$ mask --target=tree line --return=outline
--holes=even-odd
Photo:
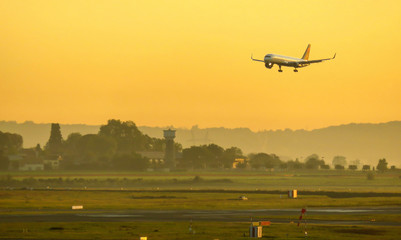
[[[138,152],[145,151],[151,151],[160,152],[164,150],[165,146],[165,140],[151,137],[142,133],[132,121],[128,121],[124,122],[119,120],[111,119],[106,124],[101,126],[98,134],[90,134],[82,135],[79,133],[71,133],[64,141],[62,137],[59,124],[52,124],[51,134],[49,140],[44,148],[44,154],[57,154],[61,155],[63,159],[61,167],[64,169],[82,169],[95,170],[99,169],[126,170],[143,170],[149,167],[149,161],[146,157],[142,157]],[[182,148],[180,144],[174,145],[179,152]]]
[[[17,154],[22,147],[23,143],[23,139],[21,135],[10,133],[5,132],[5,133],[0,131],[0,169],[3,170],[7,170],[9,163],[8,155]]]
[[[164,152],[166,144],[166,139],[154,138],[142,133],[132,121],[123,121],[112,119],[105,124],[101,126],[97,134],[88,134],[72,133],[63,139],[59,124],[55,123],[51,125],[50,137],[43,149],[39,144],[34,149],[38,158],[44,159],[58,156],[62,157],[60,168],[67,170],[81,169],[90,170],[131,170],[140,171],[150,168],[164,168],[163,162],[156,164],[151,162],[146,156],[142,156],[141,152]],[[330,169],[330,165],[326,163],[324,159],[316,154],[312,154],[301,162],[299,159],[284,161],[274,154],[260,153],[253,153],[245,156],[241,149],[237,147],[224,148],[215,144],[193,146],[183,149],[179,143],[175,143],[177,169],[228,169],[233,168],[235,163],[235,168],[270,169],[295,170],[300,169]],[[23,140],[20,135],[0,132],[0,169],[7,169],[8,162],[7,155],[16,154],[22,147]],[[340,170],[346,168],[347,164],[346,158],[342,156],[335,156],[332,161],[333,168]],[[388,170],[386,159],[380,159],[376,169],[381,171]],[[349,162],[348,169],[356,170],[360,164],[359,160]],[[360,170],[372,170],[369,165],[364,165]]]

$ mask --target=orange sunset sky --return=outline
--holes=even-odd
[[[65,123],[104,124],[111,118],[134,121],[137,125],[187,127],[197,124],[201,127],[247,127],[253,130],[299,128],[311,129],[354,122],[382,122],[401,120],[401,1],[337,1],[215,1],[151,1],[110,1],[38,0],[32,1],[0,0],[0,120],[23,122],[27,120],[44,123],[54,122]],[[313,64],[294,73],[291,68],[283,68],[284,73],[277,73],[277,65],[269,70],[262,63],[250,61],[251,52],[255,58],[262,59],[265,54],[270,53],[301,57],[308,43],[312,44],[310,59],[328,58],[337,53],[336,60]]]

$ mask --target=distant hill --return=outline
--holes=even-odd
[[[362,163],[377,164],[379,158],[386,158],[390,165],[401,166],[401,121],[395,121],[393,122],[374,124],[351,124],[335,126],[307,131],[308,130],[282,130],[254,132],[246,128],[226,129],[228,128],[208,128],[202,129],[195,126],[190,129],[178,128],[176,134],[176,141],[180,143],[185,147],[210,143],[214,143],[226,148],[233,146],[241,148],[244,153],[261,152],[274,153],[280,156],[284,159],[303,159],[311,154],[315,153],[323,157],[327,163],[331,163],[332,158],[336,155],[342,155],[346,157],[348,161],[359,159]],[[48,139],[50,134],[50,124],[39,124],[31,122],[20,123],[8,121],[0,121],[0,131],[6,132],[17,133],[23,136],[24,142],[24,147],[32,147],[39,143],[44,146]],[[81,124],[73,124],[69,125],[61,124],[61,131],[64,138],[73,132],[80,132],[81,134],[98,133],[100,126],[87,125]],[[162,138],[164,128],[158,127],[149,127],[143,126],[138,128],[144,133],[152,137]]]

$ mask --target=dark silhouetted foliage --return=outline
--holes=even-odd
[[[335,156],[332,161],[332,164],[333,166],[340,165],[345,167],[347,164],[346,157],[342,156]]]
[[[319,169],[322,165],[326,165],[325,164],[324,160],[320,159],[318,155],[317,154],[313,154],[309,156],[306,159],[305,163],[305,167],[308,169]]]
[[[151,143],[152,143],[151,138],[146,135],[142,134],[138,129],[136,125],[131,121],[122,122],[118,120],[113,119],[108,121],[107,125],[102,125],[100,128],[99,135],[109,137],[115,140],[117,144],[117,152],[128,152],[145,150],[149,150],[152,148]]]
[[[1,132],[0,130],[0,150],[2,150],[4,155],[11,154],[16,154],[22,148],[23,140],[22,136],[18,134],[16,134],[5,132]]]
[[[250,163],[253,168],[257,168],[264,167],[270,169],[274,168],[279,167],[282,162],[279,157],[274,154],[259,153],[257,154],[250,154],[249,157]]]
[[[362,170],[366,171],[370,170],[371,166],[370,168],[370,165],[363,165]]]
[[[321,165],[320,168],[323,169],[327,170],[331,168],[330,167],[328,164],[323,164],[325,165]]]
[[[384,171],[388,170],[388,164],[385,158],[381,159],[380,158],[378,164],[376,168],[378,171]]]
[[[112,160],[113,168],[117,170],[125,170],[142,171],[148,168],[149,164],[149,160],[147,158],[143,158],[142,156],[138,154],[132,153],[133,154],[129,154],[115,155]]]
[[[367,180],[374,180],[375,179],[375,175],[374,172],[370,171],[367,173]]]
[[[338,170],[343,170],[346,168],[342,165],[335,165],[335,169]]]
[[[9,163],[9,159],[8,158],[0,148],[0,170],[8,170]]]
[[[301,163],[297,158],[295,161],[293,160],[288,161],[287,164],[287,168],[290,169],[302,169],[304,167],[304,163]]]
[[[236,147],[232,147],[224,150],[221,161],[222,165],[223,163],[224,168],[231,168],[235,159],[241,158],[245,158],[245,155],[244,157],[242,151],[240,148]],[[239,163],[237,166],[237,168],[242,168],[246,167],[246,163]]]
[[[210,144],[208,145],[196,146],[192,146],[189,148],[183,149],[182,159],[179,160],[178,166],[181,168],[190,168],[201,169],[212,168],[216,169],[227,168],[231,168],[233,163],[236,158],[244,158],[241,149],[234,147],[229,148],[225,149],[215,144]]]
[[[357,166],[355,165],[349,165],[348,168],[350,170],[357,170]]]
[[[50,137],[45,147],[45,149],[48,153],[53,154],[59,154],[63,152],[63,140],[60,129],[60,125],[57,123],[52,123]]]

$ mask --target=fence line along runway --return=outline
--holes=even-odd
[[[13,210],[5,210],[0,211],[7,214],[0,214],[0,222],[130,222],[141,221],[160,222],[167,221],[171,222],[178,221],[205,221],[238,222],[248,222],[252,219],[257,220],[269,220],[274,223],[282,223],[297,222],[300,214],[300,209],[260,209],[258,210],[128,210],[124,211],[86,210],[67,211],[63,210],[54,211],[54,210],[41,211],[29,210],[31,211],[21,210],[24,214],[13,214]],[[343,216],[393,214],[401,215],[401,208],[357,208],[351,209],[334,208],[330,209],[307,209],[306,221],[311,224],[348,225],[366,225],[389,226],[401,226],[401,222],[361,220],[333,220],[333,216],[328,220],[313,220],[312,218],[318,216],[326,215],[334,216],[339,215],[339,219]]]

